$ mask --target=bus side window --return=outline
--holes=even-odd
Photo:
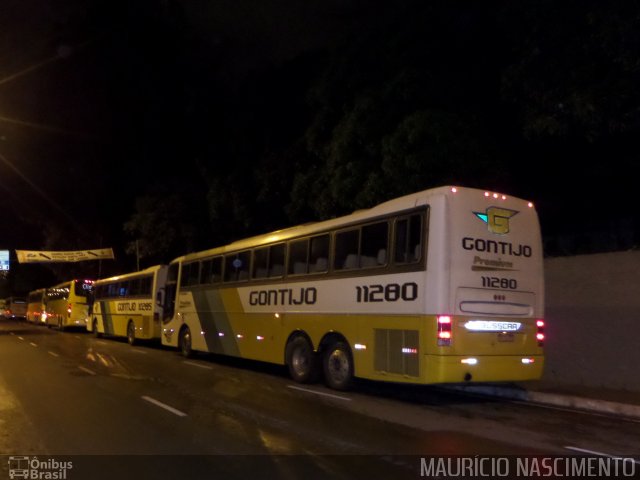
[[[181,286],[188,286],[197,285],[200,279],[200,262],[194,262],[187,264],[183,264],[183,268],[181,276]]]
[[[354,269],[359,267],[358,252],[360,233],[360,229],[351,229],[353,230],[343,231],[336,234],[335,247],[334,268],[335,270]]]
[[[264,247],[253,250],[252,278],[257,279],[262,279],[268,277],[269,247]]]
[[[389,226],[387,221],[364,226],[362,229],[360,255],[361,255],[360,264],[361,267],[374,267],[381,266],[386,264],[386,256],[389,233],[388,235]]]
[[[245,251],[225,256],[225,266],[224,281],[227,282],[248,280],[249,275],[250,251]]]
[[[191,267],[192,264],[182,264],[182,268],[180,278],[180,285],[183,286],[188,286],[189,284],[189,279],[190,275]]]
[[[290,242],[289,245],[289,252],[288,275],[304,274],[307,273],[308,259],[308,249],[309,239],[303,239]]]
[[[200,262],[195,262],[191,264],[191,269],[189,274],[188,285],[197,285],[199,281],[200,275]]]
[[[213,261],[213,259],[209,259],[202,262],[200,282],[198,283],[203,284],[208,284],[212,283],[211,280],[211,272]]]
[[[138,294],[145,296],[151,296],[152,292],[152,290],[153,278],[150,276],[146,276],[148,277],[143,277],[140,282],[140,293]]]
[[[423,215],[413,215],[410,217],[409,230],[409,251],[413,253],[412,262],[419,262],[422,256],[423,238]]]
[[[221,276],[222,272],[222,257],[215,257],[210,259],[203,262],[202,263],[200,282],[200,284],[211,284],[220,282],[222,280]]]
[[[315,273],[326,272],[328,269],[328,263],[330,242],[330,238],[328,234],[312,237],[310,242],[309,265],[309,273]]]
[[[269,252],[269,269],[268,276],[271,278],[276,277],[280,277],[284,274],[285,256],[285,244],[284,243],[271,246]]]
[[[140,287],[140,283],[141,279],[137,278],[136,279],[132,279],[130,282],[130,293],[129,291],[130,296],[139,296],[141,292]]]
[[[422,230],[423,216],[419,214],[415,214],[408,217],[400,218],[396,221],[395,228],[395,252],[394,259],[396,264],[400,264],[415,263],[421,261],[422,249]]]
[[[222,281],[222,257],[218,256],[213,258],[212,262],[211,275],[210,279],[211,283],[217,283]]]

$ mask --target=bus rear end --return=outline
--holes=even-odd
[[[89,309],[93,301],[93,296],[94,280],[76,280],[71,283],[71,290],[68,297],[67,312],[66,318],[64,322],[66,326],[86,328],[86,324],[89,316]]]
[[[10,297],[7,301],[5,316],[8,318],[20,318],[25,319],[27,314],[27,303],[25,298],[19,297]]]
[[[480,382],[536,380],[541,377],[543,369],[544,320],[543,315],[544,296],[543,255],[538,216],[532,203],[500,193],[464,188],[451,188],[446,195],[446,223],[448,259],[440,278],[444,282],[442,306],[431,326],[432,331],[429,336],[434,344],[428,350],[434,354],[426,360],[429,380],[441,382]]]

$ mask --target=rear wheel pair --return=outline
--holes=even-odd
[[[320,355],[316,353],[308,340],[303,336],[297,336],[288,343],[286,351],[286,360],[290,375],[298,383],[312,383],[318,379],[321,364],[324,375],[325,383],[331,388],[338,390],[345,390],[349,388],[353,377],[353,363],[350,349],[346,342],[339,340],[335,340],[328,345]]]

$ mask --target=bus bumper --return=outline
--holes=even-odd
[[[424,355],[424,378],[427,383],[459,383],[513,381],[539,380],[542,376],[544,364],[544,355],[538,355],[486,356],[487,355],[476,356]]]

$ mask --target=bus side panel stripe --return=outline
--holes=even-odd
[[[110,304],[109,301],[101,301],[101,310],[103,314],[103,324],[104,330],[107,335],[113,335],[114,333],[112,313],[109,307]]]
[[[216,289],[210,289],[193,292],[193,298],[202,328],[206,332],[205,341],[209,352],[235,356],[239,356],[240,354],[235,335],[227,312],[225,308],[221,297],[220,290]],[[219,336],[218,332],[223,332],[225,336]]]

